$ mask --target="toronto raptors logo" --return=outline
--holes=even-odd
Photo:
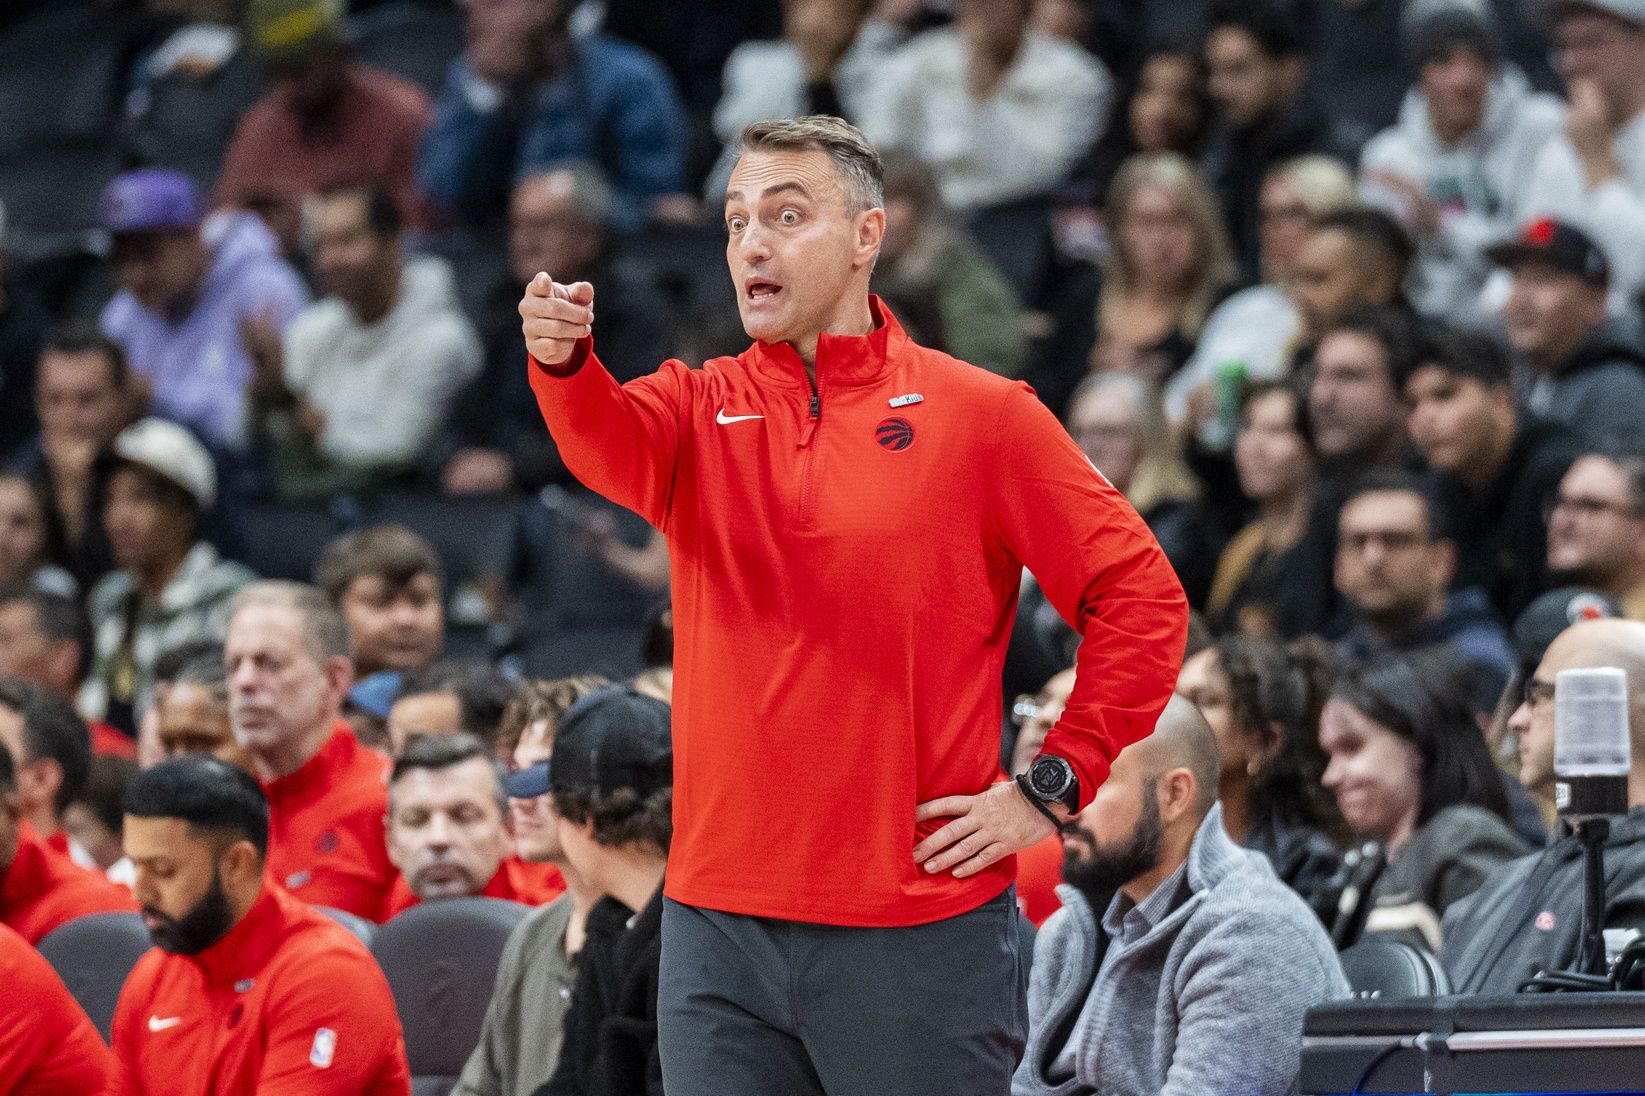
[[[339,846],[339,839],[336,831],[328,829],[319,835],[314,842],[314,848],[316,852],[323,855],[335,852]]]
[[[888,417],[878,424],[875,431],[876,442],[882,447],[892,452],[901,452],[913,445],[915,434],[911,421],[901,417]]]

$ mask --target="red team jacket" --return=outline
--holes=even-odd
[[[1173,687],[1185,641],[1187,608],[1179,583],[1147,526],[1092,465],[1030,389],[914,344],[875,297],[876,330],[864,337],[821,336],[815,392],[792,346],[761,344],[693,371],[678,361],[620,387],[584,342],[562,367],[527,366],[540,408],[568,467],[589,487],[640,514],[668,537],[676,643],[674,831],[666,893],[679,902],[733,913],[848,926],[914,926],[965,913],[1002,892],[1015,876],[1011,857],[965,880],[919,870],[911,849],[943,822],[914,826],[918,802],[980,792],[1000,779],[1001,673],[1024,565],[1036,575],[1055,608],[1083,633],[1077,687],[1044,748],[1071,761],[1088,801],[1122,747],[1149,734]]]
[[[17,933],[0,925],[0,985],[5,988],[0,1000],[0,1092],[12,1096],[102,1096],[114,1072],[113,1058],[98,1032],[47,961]]]
[[[385,830],[387,757],[360,744],[347,724],[340,721],[330,738],[309,761],[292,773],[262,785],[271,805],[267,871],[284,887],[309,904],[338,908],[376,922],[384,918],[384,905],[397,873],[387,855]]]
[[[407,1096],[411,1084],[400,1024],[386,979],[365,947],[345,928],[288,894],[270,879],[246,916],[220,940],[195,956],[170,955],[156,948],[142,956],[121,991],[113,1026],[113,1045],[120,1076],[118,1096]]]
[[[138,911],[130,891],[100,874],[75,864],[66,852],[58,851],[26,821],[19,824],[18,845],[12,864],[0,878],[0,921],[32,945],[66,922],[92,913]]]

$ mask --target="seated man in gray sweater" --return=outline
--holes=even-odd
[[[1303,1012],[1349,991],[1335,953],[1315,914],[1273,874],[1265,858],[1234,845],[1223,829],[1217,796],[1219,757],[1211,730],[1191,702],[1172,698],[1151,736],[1121,751],[1108,780],[1065,833],[1063,908],[1044,925],[1037,943],[1029,990],[1030,1041],[1013,1083],[1013,1096],[1072,1096],[1079,1093],[1157,1093],[1163,1096],[1286,1096],[1297,1089]]]

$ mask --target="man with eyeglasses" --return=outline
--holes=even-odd
[[[1613,268],[1613,301],[1627,299],[1645,283],[1645,0],[1557,0],[1549,6],[1554,32],[1556,62],[1570,90],[1563,136],[1547,143],[1532,170],[1520,217],[1550,216],[1578,223],[1603,242]]]
[[[1592,452],[1576,460],[1561,481],[1548,517],[1548,567],[1554,574],[1591,587],[1620,600],[1629,619],[1645,620],[1645,456],[1612,452]]]
[[[1515,993],[1521,983],[1542,970],[1568,969],[1574,962],[1582,919],[1584,861],[1578,839],[1566,832],[1546,848],[1497,867],[1474,894],[1450,907],[1444,919],[1442,960],[1458,995]],[[1645,923],[1645,623],[1619,620],[1583,620],[1564,630],[1553,642],[1525,686],[1524,698],[1508,723],[1519,738],[1520,779],[1530,791],[1551,790],[1554,778],[1555,681],[1560,670],[1616,666],[1626,673],[1632,758],[1628,795],[1630,813],[1613,823],[1605,849],[1606,879],[1605,928],[1636,928]]]

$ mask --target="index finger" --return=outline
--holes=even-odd
[[[963,815],[969,812],[974,797],[959,795],[945,797],[918,805],[916,812],[916,823],[939,817],[953,817]]]

